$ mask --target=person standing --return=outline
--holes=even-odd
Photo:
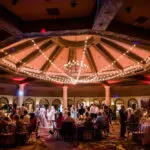
[[[76,109],[74,105],[72,105],[72,107],[70,109],[71,113],[71,117],[75,119],[76,119]]]
[[[53,124],[54,119],[55,121],[55,110],[54,106],[53,107],[52,105],[49,113],[49,117],[48,117],[50,128]]]
[[[79,116],[84,114],[85,112],[85,110],[83,105],[82,103],[78,111],[79,115]]]
[[[24,111],[27,111],[27,106],[26,108],[24,104],[23,103],[21,108],[19,108],[19,113],[20,117],[22,115],[24,115]]]
[[[23,121],[28,124],[30,124],[30,115],[29,115],[27,110],[24,111]]]
[[[120,111],[119,110],[120,120],[120,126],[121,124],[120,133],[120,137],[121,137],[125,138],[126,128],[126,117],[127,119],[125,108],[122,104]]]
[[[94,116],[95,110],[94,104],[91,104],[90,109],[90,115],[93,116]]]
[[[46,117],[46,110],[43,104],[39,111],[39,115],[40,125],[43,127],[48,127],[48,123]]]

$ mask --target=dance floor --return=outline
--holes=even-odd
[[[95,142],[91,141],[85,142],[66,142],[61,140],[57,140],[48,133],[49,129],[45,128],[40,128],[39,132],[40,138],[36,141],[38,142],[30,142],[25,146],[18,147],[11,150],[42,150],[40,149],[45,150],[149,150],[150,148],[149,146],[141,146],[141,145],[130,140],[128,141],[124,139],[120,139],[119,136],[119,125],[117,124],[113,124],[111,127],[111,133],[108,138],[101,141],[97,141]]]

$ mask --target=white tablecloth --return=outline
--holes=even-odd
[[[142,138],[142,144],[145,145],[150,145],[150,124],[144,124],[142,125],[141,126],[141,130],[144,134]]]

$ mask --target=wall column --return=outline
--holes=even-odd
[[[67,86],[63,86],[63,112],[66,108],[67,110],[67,91],[68,87]]]
[[[105,104],[109,106],[111,105],[110,92],[110,86],[104,86],[105,88]]]
[[[19,108],[20,107],[21,107],[23,103],[24,99],[24,89],[25,85],[23,84],[19,84],[18,98],[17,104]]]

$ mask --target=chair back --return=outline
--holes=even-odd
[[[127,123],[127,130],[131,132],[135,132],[140,130],[140,124],[136,123]]]
[[[62,126],[60,130],[60,135],[64,136],[63,137],[67,136],[71,137],[69,136],[73,137],[75,133],[75,127],[73,122],[63,122]]]

